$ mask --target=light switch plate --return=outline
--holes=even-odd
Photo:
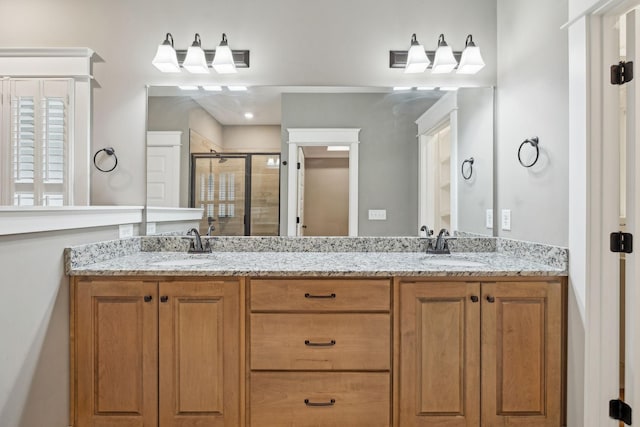
[[[371,220],[386,220],[386,210],[382,209],[383,210],[370,210],[372,209],[368,210],[368,219]]]
[[[509,231],[511,230],[511,210],[509,209],[502,209],[501,214],[501,226],[502,230]]]
[[[146,224],[146,235],[152,235],[156,233],[156,223],[154,222],[150,222]]]
[[[119,225],[119,238],[121,239],[126,238],[133,237],[134,231],[134,229],[133,224],[121,224],[123,225]]]
[[[493,209],[487,209],[486,212],[486,228],[491,229],[493,228]]]

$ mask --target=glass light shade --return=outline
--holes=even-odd
[[[212,66],[218,74],[224,74],[237,73],[236,67],[233,58],[232,50],[225,44],[221,44],[216,48]]]
[[[457,63],[455,58],[451,47],[447,45],[441,45],[436,50],[433,64],[432,73],[435,74],[449,73],[456,67]]]
[[[172,45],[168,43],[164,43],[159,45],[155,56],[152,61],[152,63],[156,68],[162,72],[169,73],[180,73],[180,68],[177,59],[176,52]]]
[[[423,46],[419,44],[412,44],[408,52],[407,58],[407,62],[405,68],[405,73],[421,73],[425,71],[430,63]]]
[[[468,46],[463,50],[459,66],[457,70],[457,74],[474,74],[481,70],[485,65],[481,55],[480,50],[477,46]]]
[[[191,73],[198,74],[208,74],[209,70],[207,64],[204,51],[200,46],[193,46],[193,45],[188,48],[186,57],[183,63],[184,68]]]

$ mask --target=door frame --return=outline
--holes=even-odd
[[[298,148],[306,146],[349,146],[349,202],[348,237],[354,237],[358,235],[358,149],[360,128],[288,128],[289,137],[287,142],[288,146],[288,161],[287,184],[288,189],[287,202],[287,236],[296,236],[297,197],[298,179],[297,173],[298,153]]]

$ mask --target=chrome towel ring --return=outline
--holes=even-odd
[[[537,163],[539,156],[539,137],[533,137],[529,138],[522,142],[518,150],[518,158],[519,162],[523,167],[527,168],[531,167]],[[529,144],[534,147],[536,151],[534,160],[529,164],[525,164],[521,157],[521,150],[525,144]]]
[[[93,161],[95,167],[102,172],[109,172],[113,171],[116,167],[118,163],[118,160],[113,147],[107,147],[99,150],[94,154]],[[113,156],[113,157],[115,161],[113,166],[109,169],[103,169],[98,166],[96,161],[97,157],[100,152],[104,152],[109,156]]]
[[[465,180],[469,180],[472,177],[473,171],[474,157],[469,157],[471,158],[465,159],[462,163],[461,168],[461,172],[462,176]],[[465,173],[465,164],[469,163],[468,169],[468,173]]]

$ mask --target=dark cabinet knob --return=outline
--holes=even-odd
[[[168,296],[161,296],[160,300],[162,303],[166,303],[168,300]]]
[[[475,295],[472,295],[470,298],[473,303],[477,303],[479,301],[479,297]]]
[[[490,295],[486,297],[487,301],[490,303],[494,303],[495,301],[495,297],[494,297]]]
[[[150,302],[152,301],[152,297],[151,295],[147,295],[145,296],[144,297],[144,302]]]

